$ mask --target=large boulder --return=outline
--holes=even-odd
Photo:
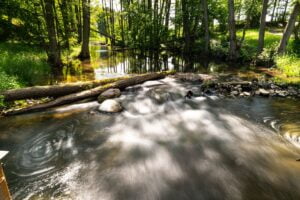
[[[101,103],[107,99],[110,99],[119,97],[121,95],[121,91],[118,89],[109,89],[105,91],[98,96],[98,102]]]
[[[118,101],[112,99],[108,99],[104,101],[103,101],[99,107],[99,111],[103,112],[112,113],[121,112],[123,109],[121,105]]]

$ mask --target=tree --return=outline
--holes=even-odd
[[[229,38],[229,60],[235,60],[237,57],[237,48],[236,35],[235,22],[234,5],[234,0],[228,0],[228,12],[229,10],[228,20]]]
[[[264,47],[264,40],[266,24],[266,19],[268,4],[268,0],[263,0],[263,5],[261,15],[260,22],[259,35],[258,44],[258,48],[257,52],[259,55],[262,51]]]
[[[300,10],[300,4],[297,0],[297,2],[295,2],[292,13],[291,14],[288,22],[286,26],[282,37],[277,51],[279,55],[285,53],[287,44],[291,35],[293,30],[294,30],[295,23],[299,14]]]
[[[271,22],[275,21],[274,20],[275,12],[277,4],[277,0],[274,0],[273,10],[271,16]]]
[[[47,52],[48,56],[48,61],[53,67],[57,68],[62,66],[61,56],[60,51],[59,45],[57,41],[57,36],[55,24],[54,7],[54,0],[44,0],[45,8],[45,15],[44,15],[46,23],[48,35],[49,45],[49,47]]]
[[[203,22],[205,35],[204,36],[205,47],[204,48],[204,53],[207,55],[209,53],[210,45],[210,41],[209,28],[209,24],[208,9],[207,0],[201,0],[203,12]]]
[[[82,32],[83,32],[82,42],[81,51],[78,57],[82,60],[91,58],[90,57],[89,45],[90,29],[90,0],[82,0],[82,8],[83,24],[83,28]]]

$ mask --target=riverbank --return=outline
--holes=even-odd
[[[1,111],[2,115],[12,115],[46,110],[46,109],[80,101],[91,101],[95,99],[109,88],[117,88],[124,89],[130,86],[133,86],[141,82],[158,79],[160,79],[166,76],[176,80],[178,82],[187,82],[190,84],[196,84],[195,90],[193,89],[186,92],[185,98],[189,98],[211,96],[216,96],[222,98],[231,98],[244,97],[246,98],[255,96],[268,97],[295,98],[300,98],[300,90],[299,85],[294,85],[274,82],[270,80],[253,78],[249,77],[243,78],[232,75],[215,75],[188,73],[162,72],[164,73],[157,73],[113,79],[108,79],[101,81],[96,81],[88,83],[74,84],[68,84],[56,86],[46,86],[26,88],[18,90],[12,90],[0,93],[7,101],[9,106]],[[160,94],[163,95],[169,95],[168,91],[167,94]]]

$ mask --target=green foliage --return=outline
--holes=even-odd
[[[300,77],[300,58],[294,55],[284,55],[282,56],[278,56],[275,58],[276,66],[285,74],[289,77]]]
[[[17,43],[0,43],[0,70],[2,73],[3,78],[12,77],[12,83],[7,86],[12,86],[21,85],[31,85],[42,84],[49,75],[50,73],[50,68],[46,60],[46,53],[40,49],[35,47]],[[5,88],[2,89],[7,89],[6,85]]]
[[[1,71],[0,70],[0,91],[4,91],[10,89],[12,89],[21,87],[22,84],[19,83],[16,77],[7,75],[5,72]],[[0,69],[1,70],[1,67]]]

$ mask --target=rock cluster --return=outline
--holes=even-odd
[[[212,83],[204,84],[202,88],[202,92],[209,95],[213,94],[217,95],[230,96],[235,96],[233,97],[240,96],[244,97],[251,96],[259,96],[268,97],[272,96],[285,97],[300,97],[300,88],[295,87],[293,86],[281,85],[270,82],[257,82],[255,79],[254,81],[250,81],[248,82],[244,81],[240,82],[228,82]]]

